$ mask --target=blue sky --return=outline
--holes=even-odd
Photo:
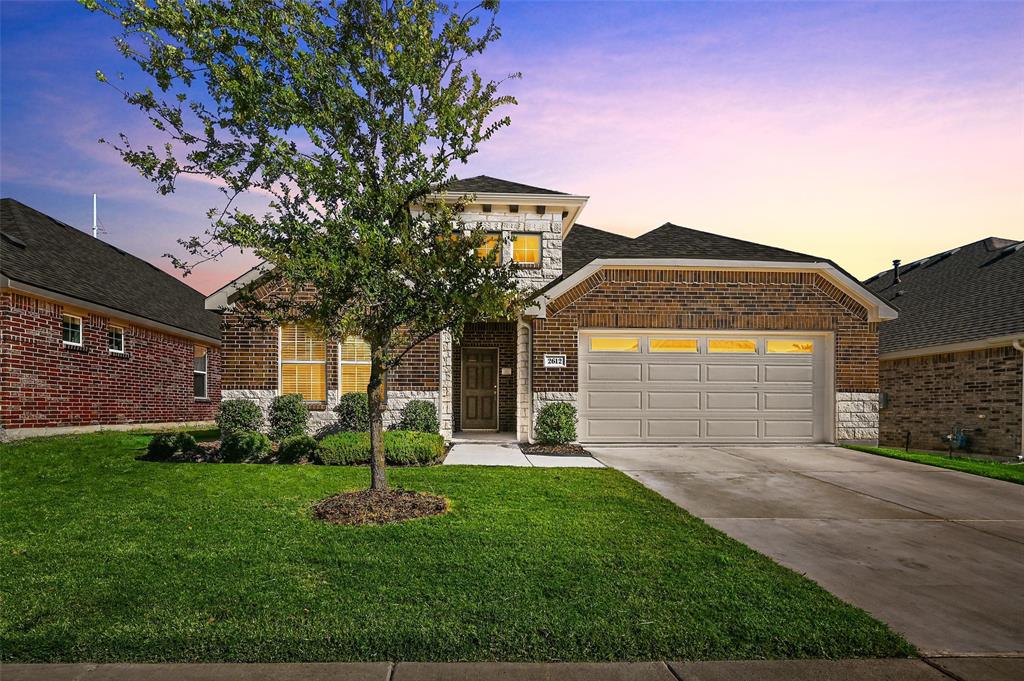
[[[894,256],[909,260],[990,235],[1024,238],[1024,3],[804,3],[504,2],[500,18],[505,37],[477,65],[489,76],[522,70],[525,78],[510,85],[520,104],[510,111],[513,121],[461,174],[483,173],[592,196],[582,223],[634,235],[669,221],[832,258],[862,277],[883,268]],[[96,69],[137,77],[112,47],[116,26],[70,2],[4,2],[1,6],[2,96],[0,103],[0,183],[3,193],[84,229],[91,222],[91,193],[98,192],[106,240],[169,269],[161,254],[175,250],[175,239],[204,231],[206,210],[219,200],[213,185],[187,181],[172,197],[163,197],[96,139],[122,132],[152,140],[145,120],[93,77]],[[202,268],[186,281],[206,292],[246,269],[249,258],[236,256]]]

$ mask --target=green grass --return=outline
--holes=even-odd
[[[846,445],[846,448],[867,453],[949,469],[1018,484],[1024,484],[1024,465],[1003,463],[991,461],[983,461],[961,457],[949,457],[945,455],[928,452],[914,451],[907,452],[901,449],[876,447],[856,445]]]
[[[884,625],[805,579],[720,533],[614,470],[450,467],[392,469],[392,484],[445,495],[453,507],[445,516],[380,527],[335,527],[311,520],[309,506],[328,495],[368,484],[367,468],[304,466],[167,464],[136,461],[149,439],[142,433],[108,433],[34,440],[0,446],[0,649],[6,661],[601,660],[895,656],[913,654],[913,648]]]

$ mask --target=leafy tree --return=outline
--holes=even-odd
[[[156,83],[136,91],[96,76],[118,89],[127,103],[140,109],[164,139],[163,147],[134,145],[124,133],[110,144],[163,194],[172,193],[181,176],[212,178],[222,187],[224,202],[208,212],[212,224],[204,234],[181,241],[190,256],[174,263],[186,271],[235,247],[250,249],[266,262],[258,299],[253,288],[240,292],[235,306],[257,324],[304,320],[330,339],[357,333],[370,344],[371,489],[387,489],[382,438],[385,376],[412,346],[445,328],[458,335],[466,322],[514,314],[524,302],[510,265],[473,255],[485,238],[479,226],[460,223],[461,203],[439,194],[453,178],[453,169],[511,121],[498,110],[516,101],[498,92],[504,81],[485,80],[468,62],[501,36],[495,20],[499,2],[486,0],[466,10],[438,0],[155,0],[79,0],[86,8],[112,16],[124,30],[115,41],[121,53]],[[236,199],[249,192],[269,197],[264,214],[244,211]]]

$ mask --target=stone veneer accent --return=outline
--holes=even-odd
[[[879,435],[879,393],[841,392],[836,392],[836,441],[854,441],[873,444],[877,443]]]
[[[532,433],[532,406],[530,386],[531,350],[530,325],[520,321],[517,325],[516,352],[516,432],[518,441],[529,441]]]
[[[912,449],[945,450],[949,445],[943,438],[956,424],[966,428],[970,439],[970,452],[1008,456],[1024,452],[1022,441],[1022,386],[1024,382],[1024,363],[1021,352],[1007,346],[890,360],[882,359],[880,363],[881,390],[888,396],[888,405],[880,411],[880,441],[883,446],[903,447],[910,432]]]
[[[516,273],[520,284],[529,289],[540,288],[561,275],[562,271],[562,234],[563,222],[561,211],[540,213],[524,212],[511,213],[506,206],[495,206],[492,212],[484,213],[480,206],[472,206],[460,216],[464,225],[480,225],[485,231],[502,234],[502,258],[505,263],[512,259],[511,237],[517,233],[541,233],[541,268],[521,269]],[[533,209],[537,206],[521,206],[520,209]]]
[[[441,332],[439,342],[440,353],[439,362],[439,400],[438,411],[440,426],[440,433],[446,438],[451,438],[453,434],[453,347],[451,332],[446,330]]]
[[[389,428],[399,421],[403,407],[414,399],[429,401],[439,406],[439,391],[388,391],[386,410],[384,416],[384,428]],[[311,409],[308,430],[312,435],[331,430],[338,418],[333,410],[339,400],[339,392],[329,389],[325,409]],[[246,399],[257,403],[263,412],[264,418],[267,421],[272,400],[278,395],[277,390],[263,390],[241,389],[239,390],[223,390],[222,399]]]

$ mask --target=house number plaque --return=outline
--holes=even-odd
[[[565,368],[567,365],[566,355],[562,354],[556,355],[546,354],[544,356],[544,368]]]

